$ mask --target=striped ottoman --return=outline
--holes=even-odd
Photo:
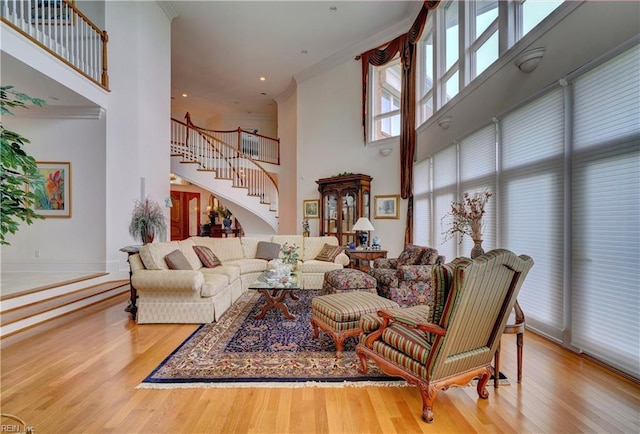
[[[377,294],[377,282],[375,278],[368,274],[356,269],[345,268],[326,272],[324,275],[323,285],[322,289],[324,294],[333,294],[354,291],[364,291]]]
[[[313,337],[318,338],[320,328],[332,337],[336,347],[336,357],[341,358],[345,339],[350,336],[357,336],[361,331],[359,323],[361,315],[376,312],[380,310],[395,309],[400,306],[393,301],[368,292],[343,292],[345,293],[323,295],[312,298],[312,308],[311,324],[313,328]]]

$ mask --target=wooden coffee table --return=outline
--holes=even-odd
[[[290,319],[297,319],[296,315],[291,314],[285,302],[287,296],[294,300],[300,299],[294,292],[301,289],[299,273],[293,273],[288,277],[286,282],[270,277],[273,275],[271,271],[264,271],[254,282],[249,285],[248,289],[257,291],[263,295],[265,300],[265,304],[260,314],[256,315],[256,319],[263,319],[268,311],[272,309],[277,308],[281,310],[285,318]]]

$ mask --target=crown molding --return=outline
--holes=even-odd
[[[287,100],[293,95],[294,95],[297,89],[297,84],[296,80],[292,78],[292,79],[288,87],[282,92],[273,99],[277,102],[276,103],[280,104]]]
[[[158,4],[165,14],[169,20],[171,22],[174,18],[178,17],[178,14],[173,6],[170,1],[157,1]]]

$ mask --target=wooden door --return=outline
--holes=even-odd
[[[171,240],[183,240],[199,234],[200,220],[199,206],[200,200],[200,193],[177,191],[171,191],[172,206],[171,211],[171,226],[170,230]]]

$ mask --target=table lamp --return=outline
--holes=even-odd
[[[355,224],[352,229],[360,232],[358,236],[360,243],[359,247],[363,249],[367,248],[368,232],[375,230],[368,218],[364,217],[360,217]]]

